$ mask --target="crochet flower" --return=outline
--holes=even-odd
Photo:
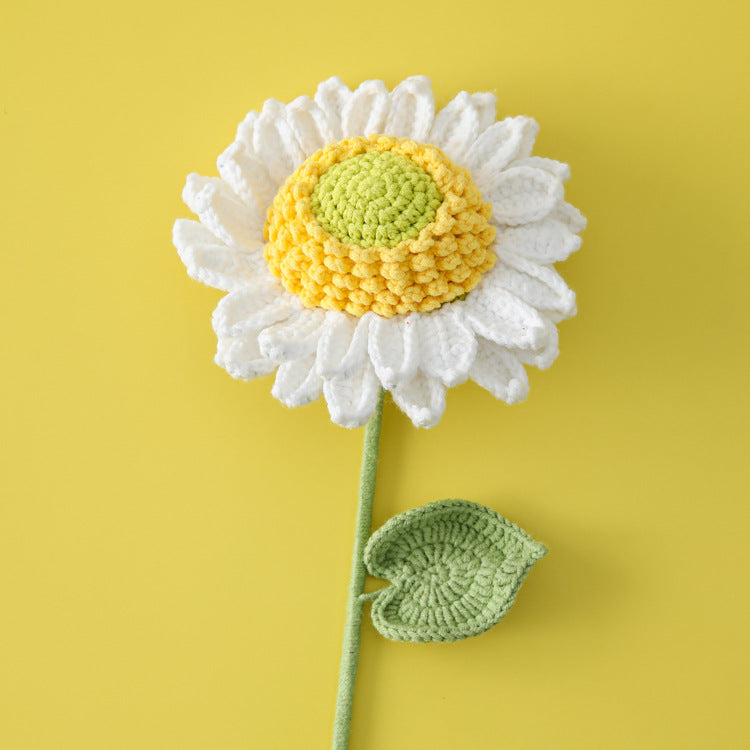
[[[219,178],[189,175],[182,197],[201,222],[178,219],[172,237],[191,277],[228,293],[214,310],[213,325],[218,338],[216,362],[236,378],[249,379],[277,372],[271,393],[289,407],[307,404],[324,394],[333,422],[351,428],[365,424],[373,413],[382,386],[417,427],[433,427],[444,413],[446,389],[471,379],[507,403],[520,402],[529,392],[524,364],[547,368],[559,354],[556,323],[575,314],[575,296],[552,266],[579,248],[585,218],[563,198],[568,165],[531,155],[538,125],[526,116],[495,121],[495,95],[461,92],[437,113],[428,78],[409,77],[389,92],[381,81],[365,81],[353,92],[336,76],[320,84],[314,98],[300,97],[288,104],[268,99],[260,112],[250,112],[238,128],[236,139],[218,159]]]

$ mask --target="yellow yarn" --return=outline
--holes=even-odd
[[[436,147],[388,136],[375,136],[347,139],[327,146],[310,157],[289,177],[278,193],[269,211],[264,231],[267,241],[265,256],[270,268],[288,291],[300,297],[306,306],[345,311],[359,318],[370,310],[383,317],[433,310],[467,293],[479,283],[481,276],[496,262],[491,247],[496,231],[489,223],[492,205],[484,202],[468,171],[454,164]],[[341,241],[324,229],[312,213],[311,196],[322,175],[334,165],[361,154],[387,151],[409,158],[430,176],[443,198],[432,219],[419,233],[392,246],[364,246]]]

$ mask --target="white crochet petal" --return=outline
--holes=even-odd
[[[556,325],[550,320],[546,316],[542,315],[545,327],[545,334],[543,340],[543,344],[538,348],[534,350],[522,349],[510,349],[511,352],[517,356],[522,363],[534,366],[542,370],[547,369],[556,359],[559,354],[559,337]]]
[[[536,350],[545,344],[547,329],[543,316],[534,308],[511,293],[488,280],[499,264],[493,270],[486,274],[480,289],[469,295],[462,307],[463,314],[476,333],[502,346],[526,350]]]
[[[556,176],[562,182],[569,180],[571,175],[569,165],[565,163],[551,159],[537,156],[531,156],[514,160],[509,166],[527,166],[547,171]]]
[[[564,223],[572,232],[577,233],[582,232],[585,228],[587,223],[586,219],[577,208],[566,202],[561,202],[555,209],[550,216]]]
[[[352,93],[339,77],[334,76],[319,85],[314,97],[315,101],[326,115],[330,134],[332,142],[342,138],[341,122],[342,114],[345,105]]]
[[[305,358],[281,364],[278,368],[274,384],[271,391],[272,395],[287,406],[291,408],[307,405],[319,398],[323,390],[323,382],[315,369],[315,356],[311,355]]]
[[[262,227],[265,221],[267,212],[275,193],[274,185],[264,164],[256,157],[248,153],[243,143],[235,141],[217,158],[217,167],[221,177],[241,199],[250,212],[250,224]]]
[[[576,296],[561,277],[552,267],[542,266],[508,252],[500,252],[501,263],[488,281],[490,285],[499,285],[538,310],[555,322],[572,317],[576,312]]]
[[[483,194],[492,189],[501,173],[513,160],[525,157],[530,155],[539,126],[533,119],[520,116],[507,118],[488,127],[478,138],[467,155],[465,164],[469,169],[478,187]]]
[[[379,80],[369,80],[362,83],[352,94],[344,106],[342,113],[342,132],[344,138],[359,136],[367,136],[383,132],[389,105],[389,93],[383,82]]]
[[[480,127],[479,113],[474,100],[468,92],[462,91],[438,113],[435,117],[428,140],[438,146],[453,160],[459,163],[463,163],[469,150],[478,136]]]
[[[564,189],[561,181],[551,173],[530,167],[512,167],[503,171],[497,179],[493,188],[485,196],[492,204],[492,222],[513,226],[539,220],[548,215],[558,203],[563,201]]]
[[[304,160],[305,156],[285,116],[285,104],[269,98],[264,104],[260,115],[255,123],[253,133],[253,144],[255,153],[263,162],[267,168],[276,190],[284,181]]]
[[[390,105],[385,127],[385,131],[388,135],[410,139],[421,142],[425,142],[430,132],[434,116],[434,98],[429,79],[424,76],[413,76],[404,80],[394,88],[390,95]]]
[[[189,276],[212,287],[226,291],[232,291],[245,286],[256,277],[265,273],[263,257],[260,252],[241,252],[222,243],[206,228],[198,222],[185,219],[177,219],[174,224],[172,238],[179,255],[186,267]]]
[[[263,246],[262,224],[255,223],[251,214],[225,182],[219,178],[202,177],[192,172],[187,178],[182,195],[183,201],[199,218],[201,222],[222,242],[242,248],[257,249]]]
[[[259,116],[258,111],[250,111],[238,126],[235,140],[243,144],[248,154],[254,155],[253,134],[256,122]]]
[[[380,383],[371,363],[367,362],[360,370],[345,378],[324,381],[323,390],[331,418],[334,423],[344,427],[352,429],[365,425],[374,413],[380,389]]]
[[[525,399],[529,391],[529,385],[526,372],[518,357],[506,349],[490,341],[480,338],[476,357],[469,374],[470,378],[479,385],[487,390],[495,397],[509,404],[517,403]]]
[[[496,96],[490,92],[477,92],[470,95],[477,111],[479,122],[479,133],[482,133],[496,121]]]
[[[429,376],[440,379],[446,386],[453,387],[465,381],[476,353],[476,337],[471,327],[467,324],[456,306],[446,305],[431,313],[420,316],[417,322],[419,337],[420,359],[420,369]]]
[[[413,378],[419,365],[418,336],[417,320],[420,314],[414,313],[407,317],[397,316],[391,318],[373,317],[369,327],[368,351],[371,361],[384,388],[389,389],[409,381]]]
[[[498,230],[495,241],[495,250],[501,255],[505,252],[509,252],[535,262],[545,264],[552,263],[565,260],[569,255],[579,249],[581,244],[581,238],[575,234],[561,221],[548,217],[539,221],[515,227],[502,227]]]
[[[214,330],[219,337],[231,337],[240,336],[250,332],[256,332],[277,322],[285,320],[295,312],[295,307],[279,295],[279,292],[272,284],[257,281],[232,292],[220,300],[213,313],[212,322]]]
[[[375,317],[374,313],[367,313],[359,319],[337,311],[329,311],[317,346],[317,366],[319,374],[324,378],[346,379],[360,371],[368,359],[368,339],[370,322]]]
[[[407,414],[416,427],[428,428],[436,425],[444,413],[446,405],[446,389],[441,381],[423,373],[419,373],[409,381],[390,390],[391,394],[398,407]]]
[[[269,358],[281,362],[295,361],[308,356],[315,352],[325,318],[325,312],[319,309],[301,311],[284,321],[271,326],[263,331],[259,336],[259,342],[263,355]]]
[[[333,140],[332,134],[327,115],[317,103],[305,96],[301,96],[291,102],[286,109],[286,118],[303,152],[307,158]]]
[[[277,364],[263,356],[259,349],[256,333],[250,332],[238,337],[218,337],[217,348],[215,359],[216,364],[223,368],[235,379],[247,380],[268,375],[276,369]]]

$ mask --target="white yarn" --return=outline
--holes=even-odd
[[[437,379],[420,372],[407,382],[391,389],[391,393],[394,401],[399,408],[406,413],[416,427],[428,428],[436,425],[444,413],[446,404],[446,390],[444,385]]]
[[[496,242],[496,250],[501,257],[506,253],[525,258],[530,261],[539,264],[549,264],[567,259],[571,253],[575,252],[581,246],[581,238],[568,229],[566,225],[558,219],[548,217],[537,222],[505,229],[500,233]]]
[[[315,355],[310,355],[304,358],[283,363],[278,368],[271,394],[289,407],[304,406],[318,399],[323,391],[323,382],[315,369]]]
[[[496,96],[491,92],[476,92],[471,94],[471,101],[477,112],[479,120],[479,126],[478,130],[479,134],[483,133],[487,128],[495,122],[496,118]]]
[[[531,118],[519,116],[507,118],[490,126],[471,144],[466,164],[470,170],[479,189],[484,193],[494,188],[500,175],[513,159],[526,157],[531,153],[538,129],[537,123]]]
[[[460,93],[437,114],[429,79],[417,75],[404,81],[389,93],[382,81],[366,81],[352,92],[338,77],[322,82],[313,98],[299,97],[288,105],[269,99],[259,113],[251,111],[238,127],[236,140],[218,158],[219,179],[189,175],[182,197],[201,222],[177,219],[172,238],[191,277],[228,293],[218,304],[212,319],[218,340],[216,362],[234,377],[247,380],[277,372],[271,393],[289,407],[306,404],[324,395],[333,421],[350,429],[365,424],[374,411],[380,385],[390,390],[396,403],[418,427],[435,425],[444,413],[446,390],[470,378],[507,404],[523,400],[529,391],[524,365],[547,368],[559,354],[556,322],[575,314],[575,296],[552,266],[578,249],[585,220],[564,198],[563,182],[570,177],[566,164],[530,155],[539,126],[529,117],[510,117],[495,123],[495,97],[490,92]],[[486,200],[493,204],[492,221],[498,230],[493,248],[499,259],[467,297],[430,312],[383,318],[369,311],[359,319],[342,312],[307,309],[272,276],[263,256],[263,227],[269,205],[280,185],[307,157],[334,140],[379,132],[434,144],[469,171]]]
[[[472,364],[469,375],[472,379],[491,393],[496,397],[510,404],[523,400],[528,393],[529,387],[528,380],[524,367],[514,355],[506,349],[490,341],[480,338],[476,357]]]
[[[457,309],[452,305],[446,305],[429,315],[419,316],[416,322],[420,347],[420,369],[427,375],[440,380],[448,387],[456,386],[467,379],[477,351],[477,341],[471,328]]]
[[[547,171],[526,166],[513,166],[504,170],[497,175],[492,186],[486,193],[486,198],[493,204],[492,219],[493,223],[515,226],[539,220],[545,217],[563,199],[564,191],[562,182],[554,175]]]
[[[244,204],[253,214],[259,224],[263,223],[266,209],[273,199],[275,192],[274,185],[267,168],[263,162],[251,154],[243,142],[235,141],[217,158],[217,166],[220,176],[240,198]]]
[[[383,318],[376,316],[372,319],[369,329],[368,350],[369,356],[378,377],[384,388],[391,390],[397,385],[408,383],[416,374],[419,364],[419,346],[417,322],[420,313],[413,313],[406,317],[398,316],[390,318]]]
[[[285,112],[285,105],[273,99],[266,101],[253,129],[253,149],[258,156],[263,158],[272,179],[277,187],[304,161],[304,155],[286,119]]]
[[[367,313],[359,319],[332,311],[326,324],[323,328],[317,351],[317,370],[324,379],[347,379],[360,372],[368,360],[369,327],[375,313]]]
[[[198,215],[201,223],[214,234],[216,238],[228,245],[249,250],[262,248],[262,219],[247,208],[225,182],[219,178],[202,177],[196,174],[189,174],[182,196],[187,206]]]
[[[395,87],[390,96],[390,105],[385,127],[385,132],[390,135],[398,137],[407,138],[420,142],[427,140],[434,117],[434,98],[429,79],[423,76],[414,76],[406,79]]]
[[[366,423],[372,415],[375,409],[381,384],[369,360],[363,365],[361,369],[344,378],[334,378],[324,380],[324,394],[332,421],[346,428],[356,428]]]
[[[373,80],[362,83],[352,94],[343,107],[342,116],[342,132],[344,138],[383,133],[389,105],[389,93],[382,81]]]
[[[237,252],[218,240],[216,236],[199,222],[178,218],[173,229],[173,242],[179,249],[179,254],[186,266],[191,277],[205,284],[228,292],[244,288],[265,271],[262,256],[258,253],[249,253]]]
[[[576,297],[574,292],[568,288],[563,279],[553,268],[539,265],[506,251],[501,251],[499,255],[503,262],[499,266],[493,276],[493,281],[528,304],[534,307],[555,322],[571,317],[576,314]]]
[[[441,143],[441,149],[454,161],[458,163],[466,163],[467,152],[473,145],[480,132],[480,123],[479,112],[471,95],[463,90],[436,115],[428,139],[430,143]]]
[[[487,274],[477,289],[461,304],[464,315],[476,333],[502,346],[519,350],[537,350],[544,344],[546,335],[545,321],[539,311],[502,287],[496,280],[500,263]]]
[[[322,148],[333,139],[331,133],[328,118],[326,114],[315,101],[311,100],[305,96],[297,98],[287,106],[285,115],[291,129],[296,138],[303,153],[310,154]]]
[[[334,76],[320,84],[314,98],[315,101],[327,117],[331,142],[342,139],[342,114],[347,101],[351,96],[351,91],[339,77]]]

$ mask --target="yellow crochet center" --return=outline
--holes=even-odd
[[[288,291],[300,297],[306,306],[345,311],[359,318],[370,310],[383,317],[433,310],[468,293],[496,261],[491,247],[496,231],[490,224],[491,204],[484,202],[468,171],[452,163],[438,148],[404,139],[378,135],[346,139],[329,145],[312,155],[288,178],[273,201],[264,230],[267,241],[265,256],[270,268]],[[325,195],[334,194],[334,203],[326,196],[325,215],[321,208],[321,182]],[[397,211],[382,202],[391,195]],[[365,153],[384,158],[358,158]],[[383,244],[372,244],[372,237],[380,238]],[[358,196],[359,183],[368,187]],[[363,179],[363,168],[370,170]],[[369,203],[377,202],[375,211]]]

